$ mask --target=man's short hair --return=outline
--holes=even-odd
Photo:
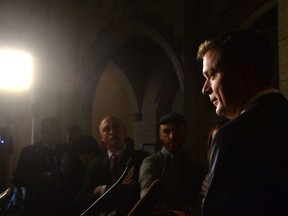
[[[212,40],[207,40],[200,45],[198,51],[197,56],[198,60],[203,59],[204,55],[209,51],[215,51],[217,54],[218,60],[220,64],[224,64],[231,67],[234,72],[233,67],[237,67],[243,63],[249,63],[253,66],[258,82],[261,82],[261,84],[268,85],[273,84],[274,66],[275,61],[274,56],[274,52],[271,43],[268,39],[258,32],[248,29],[243,29],[242,30],[238,30],[229,33],[223,34]]]
[[[184,116],[178,113],[174,112],[171,112],[166,114],[161,117],[158,123],[159,125],[166,124],[181,124],[186,126],[187,124],[187,122]]]

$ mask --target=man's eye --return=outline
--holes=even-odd
[[[163,133],[168,134],[171,132],[168,130],[163,130]]]
[[[212,74],[208,74],[208,78],[212,80],[214,80],[217,76],[217,74],[215,73],[210,73]]]
[[[104,132],[108,132],[109,131],[109,127],[104,127],[102,131]]]

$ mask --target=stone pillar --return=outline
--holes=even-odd
[[[279,86],[280,90],[285,96],[288,100],[288,1],[286,0],[278,0],[278,38],[279,44],[278,42],[279,48]]]

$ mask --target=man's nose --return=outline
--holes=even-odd
[[[175,132],[173,131],[171,131],[169,135],[169,138],[172,139],[175,137]]]
[[[202,94],[205,95],[209,95],[212,91],[211,87],[208,80],[206,80],[202,88]]]

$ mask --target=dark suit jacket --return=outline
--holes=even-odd
[[[203,216],[253,216],[268,216],[288,215],[288,101],[279,93],[269,93],[257,99],[244,113],[221,128],[216,135],[212,144],[212,152],[210,168],[210,175],[206,197],[204,204]]]
[[[99,198],[92,194],[94,189],[98,186],[103,185],[107,185],[106,190],[108,190],[117,180],[120,177],[124,170],[127,162],[131,157],[134,165],[131,169],[133,172],[133,182],[128,184],[119,184],[112,190],[98,203],[93,207],[92,212],[96,213],[103,212],[108,212],[117,209],[117,215],[125,215],[129,212],[139,199],[140,190],[138,182],[139,174],[139,169],[143,159],[149,155],[146,151],[133,150],[127,146],[119,162],[119,167],[114,178],[111,175],[110,167],[110,163],[107,151],[102,153],[98,156],[90,163],[87,174],[86,179],[84,183],[79,196],[80,204],[83,210],[87,208],[91,204]]]
[[[61,201],[59,184],[61,175],[60,174],[60,162],[62,153],[62,149],[60,145],[56,145],[56,148],[53,150],[47,148],[40,142],[23,148],[19,159],[17,167],[15,171],[13,182],[17,188],[24,187],[26,188],[26,195],[24,203],[24,215],[34,216],[35,215],[61,215]],[[43,173],[50,172],[50,178],[48,179],[43,177]]]

